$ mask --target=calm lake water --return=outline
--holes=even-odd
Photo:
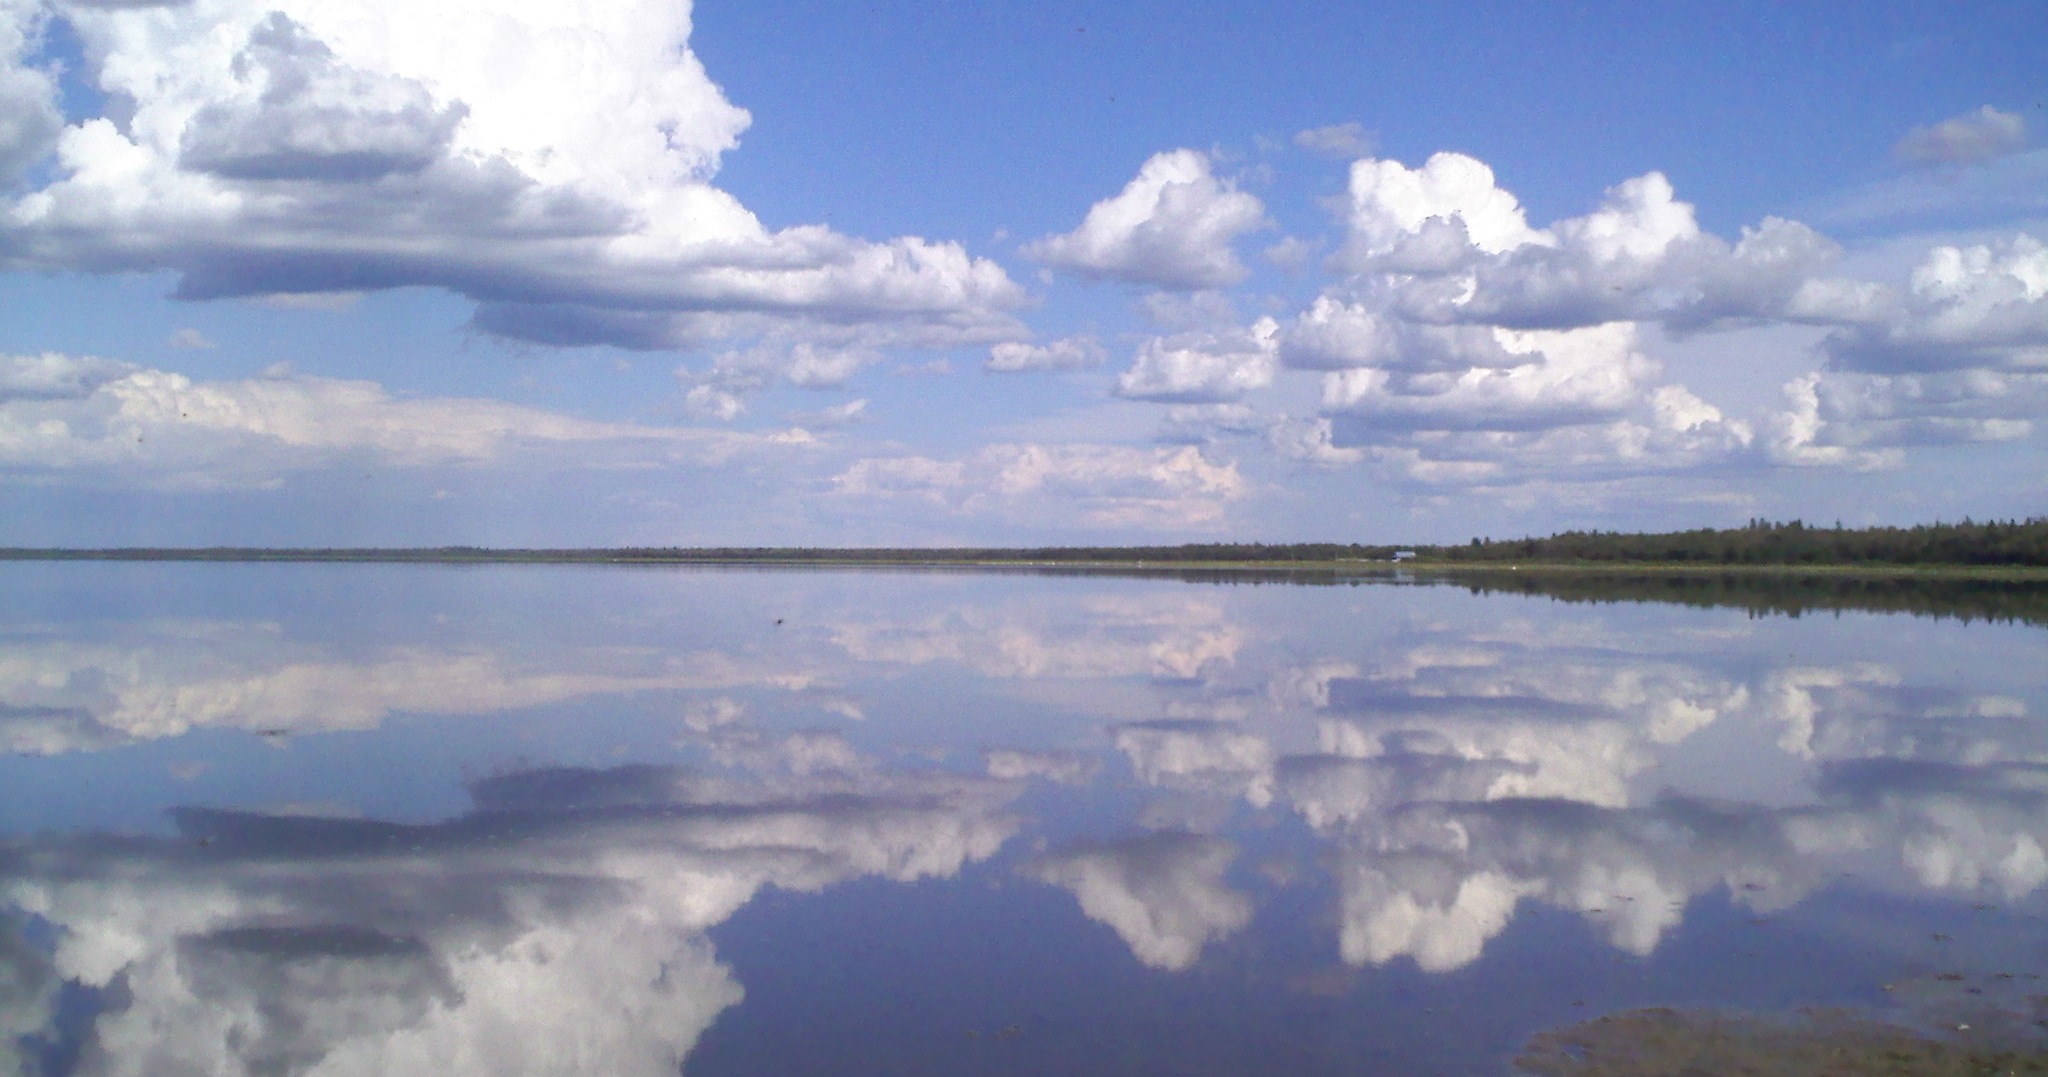
[[[2026,1010],[2048,970],[2048,636],[2040,626],[1857,612],[1787,618],[1662,604],[1577,604],[1397,581],[1322,587],[975,573],[320,565],[0,564],[0,1069],[31,1074],[1035,1074],[1502,1073],[1533,1034],[1648,1005],[1762,1011],[1841,1005],[1921,1026]]]

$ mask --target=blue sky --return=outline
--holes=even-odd
[[[2048,512],[2048,73],[2048,13],[2038,5],[1380,5],[593,3],[0,0],[0,543],[855,544],[1263,540],[1456,541],[1470,535],[1728,525],[1756,515],[1874,524]]]

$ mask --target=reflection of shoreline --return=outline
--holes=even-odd
[[[415,565],[431,568],[561,566],[717,573],[857,573],[1026,576],[1163,580],[1204,584],[1324,586],[1397,585],[1462,587],[1476,594],[1509,593],[1588,603],[1645,603],[1744,609],[1753,616],[1796,616],[1825,610],[1882,613],[2048,626],[2048,568],[2022,566],[1810,564],[1594,563],[1454,564],[1410,561],[1399,565],[1368,559],[1260,561],[1068,559],[978,555],[977,551],[878,552],[761,550],[729,554],[686,551],[542,550],[394,550],[138,549],[68,550],[0,548],[0,562],[122,562]]]
[[[1764,575],[1835,575],[2048,580],[2048,566],[1992,561],[1981,563],[1898,563],[1879,561],[1734,562],[1706,560],[1588,561],[1528,559],[1484,561],[1390,556],[1395,547],[1324,544],[1301,546],[1197,546],[1174,547],[1061,547],[1005,548],[977,547],[835,548],[770,547],[722,548],[252,547],[0,547],[0,561],[127,561],[261,563],[709,565],[749,567],[1005,567],[1127,570],[1131,568],[1327,572],[1380,575],[1396,566],[1439,573],[1539,571]]]
[[[1753,616],[1797,616],[1820,612],[1896,613],[1964,621],[2014,622],[2048,628],[2048,570],[1967,570],[1752,567],[1657,567],[1651,570],[1633,566],[1462,567],[1454,569],[1432,566],[1410,573],[1420,580],[1465,588],[1475,595],[1515,594],[1572,603],[1641,603],[1741,609]]]

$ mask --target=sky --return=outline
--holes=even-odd
[[[2048,514],[2048,9],[2037,3],[1431,5],[433,0],[0,0],[0,545],[914,545],[1274,541],[1449,542],[1577,529],[1662,530],[1792,518],[1859,525]]]

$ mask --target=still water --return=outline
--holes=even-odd
[[[1001,1074],[1506,1073],[1531,1035],[1646,1006],[1771,1013],[1835,1005],[1922,1027],[2025,1017],[2048,989],[2048,663],[2040,626],[1861,612],[1785,617],[1659,604],[1574,604],[1396,580],[1323,587],[976,573],[318,565],[8,565],[0,574],[0,1071],[30,1074]]]

